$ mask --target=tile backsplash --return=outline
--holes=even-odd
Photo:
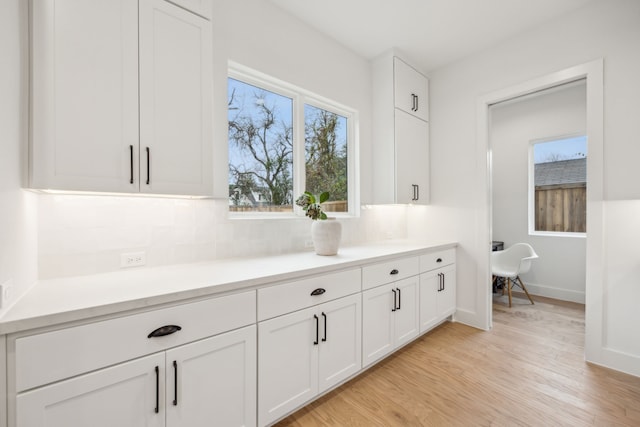
[[[228,219],[227,200],[177,199],[104,196],[54,195],[39,195],[38,200],[38,241],[39,275],[40,279],[90,274],[120,270],[120,253],[146,251],[146,266],[154,266],[247,256],[270,255],[299,251],[312,251],[304,244],[310,240],[310,220],[306,218],[271,219]],[[364,206],[359,218],[345,218],[340,220],[343,226],[342,246],[391,239],[407,238],[407,206]]]

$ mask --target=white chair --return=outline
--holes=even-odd
[[[538,256],[532,247],[526,243],[517,243],[502,251],[496,251],[491,253],[491,265],[494,285],[498,277],[504,278],[509,300],[509,307],[512,307],[512,283],[521,287],[532,304],[534,304],[534,302],[520,278],[519,275],[530,270],[532,260],[537,259]]]

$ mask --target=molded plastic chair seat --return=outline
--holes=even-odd
[[[519,275],[528,272],[531,267],[532,260],[537,259],[538,256],[532,247],[526,243],[518,243],[502,251],[496,251],[491,253],[491,265],[494,284],[498,277],[502,277],[506,279],[506,287],[508,291],[509,301],[509,306],[512,307],[512,282],[522,288],[532,304],[534,303]]]

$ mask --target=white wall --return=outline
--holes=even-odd
[[[432,200],[435,206],[430,214],[433,221],[446,227],[457,226],[457,235],[461,244],[458,268],[458,302],[460,317],[470,324],[483,325],[485,313],[478,312],[479,300],[489,289],[488,285],[477,281],[478,262],[487,258],[478,248],[483,246],[481,231],[487,226],[481,221],[487,216],[486,183],[477,178],[487,155],[476,151],[477,103],[483,95],[599,58],[604,58],[604,151],[605,218],[602,225],[605,237],[604,282],[599,287],[603,293],[593,297],[598,300],[605,299],[607,307],[603,313],[603,338],[600,354],[595,354],[590,360],[640,375],[640,336],[631,325],[640,325],[640,312],[637,308],[640,277],[637,272],[640,261],[637,251],[629,250],[639,237],[637,223],[640,217],[629,214],[628,202],[635,206],[635,199],[640,199],[640,170],[637,166],[640,150],[637,140],[640,130],[640,48],[640,2],[629,0],[613,0],[605,2],[596,2],[576,12],[512,39],[507,42],[430,73],[431,137],[432,163]]]
[[[0,69],[0,135],[0,284],[13,283],[10,300],[0,311],[0,316],[6,310],[7,306],[34,283],[37,275],[36,214],[36,196],[20,189],[23,176],[22,163],[24,159],[27,136],[27,94],[28,76],[27,61],[26,2],[19,0],[2,0],[0,4],[0,50],[2,57],[2,65]]]
[[[227,216],[227,62],[231,60],[358,110],[360,125],[361,191],[363,204],[371,199],[371,79],[369,62],[263,0],[214,0],[213,6],[214,68],[214,154],[215,168],[214,185],[218,200],[192,200],[152,199],[131,197],[38,195],[38,242],[39,278],[48,278],[97,273],[119,269],[120,253],[141,250],[147,252],[147,266],[192,262],[231,257],[274,254],[311,249],[305,247],[305,242],[310,240],[310,221],[305,218],[282,220],[229,220]],[[402,207],[376,207],[362,211],[360,218],[343,220],[343,246],[383,238],[406,238],[406,209]],[[18,191],[14,182],[12,191]]]
[[[586,88],[584,81],[577,85],[552,89],[517,100],[496,104],[490,108],[490,140],[492,165],[493,219],[493,239],[503,241],[506,247],[518,242],[526,242],[533,246],[540,258],[534,262],[531,271],[520,276],[530,293],[570,301],[585,303],[586,241],[584,237],[567,237],[528,235],[529,195],[529,149],[531,141],[545,138],[566,136],[572,134],[586,134]]]

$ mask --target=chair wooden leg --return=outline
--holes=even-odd
[[[509,307],[512,307],[512,294],[511,283],[511,279],[507,277],[506,284],[508,294],[509,302]]]
[[[528,292],[525,285],[524,284],[518,275],[515,280],[517,280],[528,298],[530,300],[531,304],[534,304],[534,302],[532,298]]]

